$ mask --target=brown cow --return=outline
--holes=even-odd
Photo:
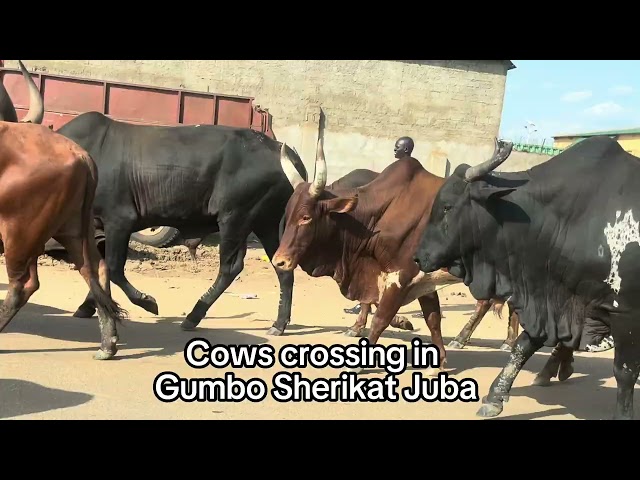
[[[335,189],[353,188],[363,186],[377,178],[380,173],[367,169],[355,169],[326,187],[325,190],[331,191]],[[368,316],[371,310],[371,304],[359,302],[361,309],[355,324],[345,333],[349,336],[360,336],[367,324]],[[404,316],[395,315],[391,321],[390,326],[403,330],[413,331],[414,328],[411,322]]]
[[[0,333],[39,288],[37,261],[48,239],[54,238],[65,248],[96,299],[101,333],[101,346],[94,358],[105,361],[117,353],[117,335],[116,322],[121,322],[127,314],[111,297],[108,269],[94,242],[93,203],[98,177],[96,165],[87,152],[70,140],[44,126],[37,124],[6,122],[0,123],[0,245],[4,254],[9,283],[6,297],[0,309]],[[28,121],[42,122],[42,118],[31,116]],[[6,98],[0,98],[0,104],[7,106]],[[0,97],[6,91],[2,87]]]
[[[439,348],[441,370],[446,362],[446,354],[440,329],[441,313],[436,287],[459,283],[460,279],[442,270],[431,274],[420,273],[418,266],[413,260],[413,255],[425,226],[434,196],[445,180],[426,171],[417,160],[411,157],[398,160],[389,166],[373,181],[362,187],[329,191],[325,190],[327,173],[322,144],[319,140],[316,158],[316,173],[312,184],[307,183],[292,171],[293,163],[288,159],[283,145],[281,152],[282,166],[295,190],[286,207],[286,226],[279,247],[271,261],[276,268],[291,271],[299,265],[310,277],[332,276],[347,299],[377,305],[368,339],[374,345],[396,314],[399,308],[418,299],[433,341]]]
[[[457,336],[449,343],[447,347],[462,349],[468,342],[471,336],[486,314],[493,307],[494,312],[501,318],[501,312],[504,302],[479,300],[470,319]],[[338,189],[360,187],[374,180],[380,174],[371,170],[363,169],[356,169],[327,186],[325,190],[332,191]],[[361,336],[367,325],[368,317],[371,310],[371,304],[359,303],[361,308],[356,321],[352,327],[346,331],[347,336]],[[519,321],[516,313],[512,312],[509,317],[507,332],[507,338],[499,349],[510,352],[517,339]],[[393,327],[410,331],[414,329],[412,323],[404,316],[396,315],[389,324]]]
[[[360,336],[365,328],[372,303],[378,307],[378,301],[365,301],[382,294],[375,276],[387,274],[399,265],[404,265],[403,275],[414,272],[411,257],[406,251],[413,246],[425,224],[433,197],[444,180],[426,171],[418,161],[410,157],[397,161],[364,188],[344,188],[336,182],[328,188],[322,186],[326,178],[326,168],[322,146],[319,141],[316,168],[315,188],[306,184],[300,187],[301,179],[293,175],[285,155],[282,159],[283,167],[296,191],[289,202],[287,214],[288,239],[283,235],[278,259],[274,258],[274,265],[292,269],[298,264],[311,276],[334,276],[345,298],[361,301],[362,309],[355,324],[345,333],[350,336]],[[440,349],[442,355],[446,357],[440,331],[441,312],[438,297],[427,278],[425,297],[418,298],[434,342]],[[493,302],[478,301],[473,317],[450,346],[462,348]],[[397,309],[417,299],[416,285],[405,284],[396,294],[393,288],[388,293],[405,299],[391,298],[393,314],[391,319],[398,324],[403,318],[395,315]],[[517,338],[518,319],[514,312],[510,317],[507,338],[501,348],[509,351]],[[357,203],[339,212],[352,214],[330,218],[330,203],[345,202],[351,198]],[[369,336],[370,343],[375,343],[389,323],[384,319],[376,332],[372,331]],[[309,257],[311,249],[323,252],[323,258]],[[494,300],[494,309],[499,316],[503,302]],[[447,277],[443,284],[460,282]],[[312,191],[326,192],[316,197]],[[393,251],[403,254],[394,258]],[[314,222],[305,221],[305,215]],[[374,276],[366,279],[367,273]],[[340,196],[336,199],[333,192]]]

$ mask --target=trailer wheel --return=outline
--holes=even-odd
[[[130,237],[131,240],[150,246],[160,248],[169,246],[179,235],[179,231],[175,228],[164,226],[157,226],[134,232]]]

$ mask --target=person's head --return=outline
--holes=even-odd
[[[394,154],[395,158],[401,158],[405,157],[410,156],[414,148],[414,141],[409,137],[405,136],[399,138],[396,142],[394,148]]]

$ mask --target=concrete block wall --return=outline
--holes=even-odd
[[[444,174],[444,159],[448,157],[453,169],[460,163],[476,164],[492,153],[493,141],[499,130],[506,78],[506,67],[502,61],[482,61],[280,60],[22,60],[29,69],[57,74],[255,97],[256,103],[269,110],[273,117],[273,130],[278,139],[294,146],[302,156],[310,175],[313,175],[315,139],[309,113],[315,104],[321,108],[324,119],[321,126],[330,182],[359,167],[380,171],[393,161],[393,143],[399,136],[410,135],[416,142],[414,156],[436,174]],[[16,67],[17,61],[7,61],[5,66]]]

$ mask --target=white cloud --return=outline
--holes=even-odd
[[[616,85],[618,86],[614,86],[609,89],[609,93],[615,95],[628,95],[632,93],[633,91],[633,87],[626,85]]]
[[[592,92],[587,90],[581,91],[570,92],[566,94],[562,97],[562,101],[571,102],[576,102],[588,99],[592,96]]]
[[[592,115],[599,116],[609,116],[618,114],[624,111],[624,108],[618,104],[614,102],[603,102],[605,103],[600,103],[586,109],[585,108],[585,113]]]

